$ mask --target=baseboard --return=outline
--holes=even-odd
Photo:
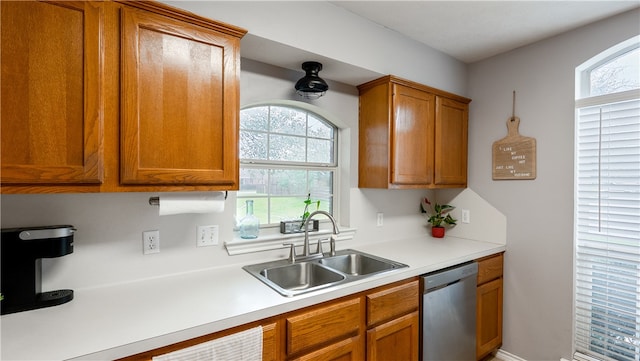
[[[526,360],[515,355],[505,351],[499,348],[496,354],[496,357],[504,361],[526,361]]]
[[[512,354],[501,349],[498,349],[495,356],[501,360],[506,361],[526,361],[526,360],[513,354]],[[575,359],[573,360],[568,360],[564,358],[561,358],[560,361],[576,361]]]

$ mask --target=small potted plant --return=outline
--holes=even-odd
[[[280,221],[280,232],[284,234],[297,233],[304,232],[305,230],[304,223],[311,213],[309,209],[310,206],[315,203],[316,207],[316,210],[318,210],[320,205],[320,200],[312,201],[309,193],[306,200],[303,202],[305,205],[303,212],[299,220],[287,221]],[[309,231],[317,231],[319,228],[319,220],[314,219],[309,226]]]
[[[455,207],[447,204],[441,205],[436,202],[433,208],[433,212],[428,212],[431,208],[431,203],[425,196],[421,203],[421,208],[423,213],[429,213],[428,221],[432,226],[432,236],[435,238],[440,238],[444,237],[445,231],[445,226],[451,227],[456,225],[457,220],[452,217],[449,212],[456,208]]]

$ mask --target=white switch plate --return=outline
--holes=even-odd
[[[218,225],[209,225],[205,226],[197,226],[197,230],[196,237],[197,247],[213,246],[218,244],[219,233],[219,229]]]
[[[150,231],[143,231],[143,255],[158,253],[160,252],[160,245],[159,230],[154,230]]]
[[[470,211],[465,209],[462,209],[462,223],[470,223]]]
[[[378,212],[377,215],[377,226],[379,227],[383,226],[383,222],[384,216],[382,212]]]

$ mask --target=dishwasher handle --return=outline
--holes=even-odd
[[[424,282],[424,294],[434,289],[439,288],[466,278],[473,277],[473,282],[476,283],[476,276],[478,272],[478,265],[476,262],[472,262],[432,273],[423,276]]]

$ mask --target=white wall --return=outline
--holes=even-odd
[[[466,95],[466,65],[459,61],[441,52],[410,39],[334,5],[327,1],[162,1],[168,4],[190,11],[203,16],[245,28],[252,35],[307,52],[329,58],[383,75],[392,74],[464,96]],[[269,54],[264,57],[277,57],[277,54]],[[269,52],[267,47],[262,51]]]
[[[473,64],[469,67],[469,94],[472,99],[469,132],[469,186],[508,216],[507,249],[505,257],[504,326],[503,349],[527,360],[558,360],[562,357],[571,360],[572,346],[572,310],[573,210],[574,194],[573,179],[575,67],[606,49],[640,33],[640,10],[635,10],[526,47]],[[520,133],[537,139],[537,180],[493,181],[491,171],[491,143],[507,135],[506,122],[511,115],[512,93],[517,92],[516,115],[521,118]]]

